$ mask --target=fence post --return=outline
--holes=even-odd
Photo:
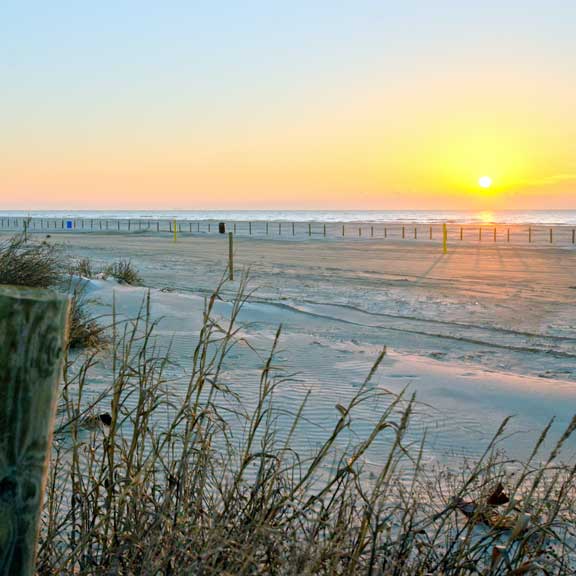
[[[549,233],[550,242],[552,245],[553,241],[553,230],[551,227]]]
[[[573,229],[572,232],[572,244],[576,244],[576,229]]]
[[[497,242],[497,229],[495,226],[494,231],[494,242]]]
[[[346,236],[345,235],[345,226],[346,225],[342,224],[342,237]]]
[[[402,239],[405,239],[405,226],[402,226]]]
[[[463,241],[463,227],[460,227],[460,241]]]
[[[447,226],[445,222],[443,225],[443,253],[446,254],[447,254]]]
[[[228,235],[229,243],[228,241],[229,247],[229,252],[228,256],[229,262],[229,280],[233,281],[234,279],[233,253],[233,233],[229,231]]]
[[[293,222],[292,223],[292,234],[294,237],[295,233],[295,226]]]
[[[509,244],[510,240],[510,228],[508,228],[507,231],[507,241]]]
[[[175,243],[177,240],[177,223],[175,218],[173,221],[173,239]]]
[[[35,556],[42,499],[45,488],[57,400],[58,384],[61,374],[68,308],[67,298],[45,290],[3,286],[0,290],[0,439],[0,481],[2,492],[0,507],[0,573],[15,576],[30,576],[35,573]]]
[[[249,222],[249,235],[252,235],[252,224],[253,223]]]
[[[417,237],[417,227],[414,227],[414,238],[416,241]]]
[[[323,234],[325,238],[326,236],[326,224],[324,224],[323,227]]]
[[[310,238],[311,235],[311,225],[309,222],[308,227],[308,234]]]
[[[529,243],[533,242],[532,241],[532,229],[533,228],[529,227]]]
[[[374,235],[374,231],[373,224],[370,228],[371,233],[371,237],[375,236]]]
[[[482,228],[480,225],[479,232],[479,241],[482,241]]]
[[[387,227],[385,227],[384,230],[384,238],[387,239]]]

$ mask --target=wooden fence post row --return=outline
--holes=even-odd
[[[35,573],[35,555],[41,506],[45,485],[57,400],[58,384],[61,374],[69,299],[46,290],[11,287],[0,287],[0,437],[2,441],[0,445],[0,574],[15,576],[30,576]]]
[[[192,233],[194,223],[197,232],[212,232],[212,223],[207,221],[202,225],[200,221],[189,221],[186,229],[186,221],[176,223],[172,220],[138,220],[134,222],[130,219],[111,219],[80,218],[71,220],[73,230],[91,231],[98,230],[108,230],[115,227],[118,232],[125,231],[131,232],[137,227],[139,231],[152,231],[155,227],[156,232],[180,232],[184,229]],[[68,219],[56,218],[0,218],[0,230],[23,232],[26,236],[37,232],[61,229],[66,231]],[[527,242],[531,244],[539,240],[551,244],[558,242],[576,244],[576,228],[567,229],[565,233],[561,230],[555,237],[561,239],[555,241],[554,227],[534,227],[530,225],[527,229]],[[429,225],[427,234],[418,234],[422,227],[414,226],[412,234],[405,224],[392,229],[392,237],[396,236],[396,230],[400,230],[402,240],[412,236],[416,240],[422,237],[434,240],[434,225]],[[500,239],[510,244],[512,233],[510,227],[502,228],[500,235],[497,225],[490,232],[495,243]],[[320,234],[327,238],[331,234],[346,236],[346,225],[342,222],[341,229],[335,226],[330,231],[327,223],[322,223]],[[240,230],[253,236],[253,223],[249,221],[241,225],[235,222],[229,224],[235,235]],[[313,236],[313,222],[299,225],[301,231],[305,226],[309,237]],[[477,239],[480,243],[484,240],[485,226],[479,225]],[[369,229],[369,235],[372,239],[380,236],[372,223]],[[296,236],[298,229],[297,222],[287,223],[291,228],[292,236]],[[464,240],[465,233],[464,226],[458,226],[459,232],[460,241]],[[270,235],[270,222],[263,222],[266,235]],[[388,228],[384,225],[381,238],[388,239]],[[283,235],[283,222],[278,222],[278,235]],[[358,238],[363,236],[362,227],[358,227]]]

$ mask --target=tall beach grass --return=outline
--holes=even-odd
[[[369,385],[386,351],[378,357],[363,386],[347,405],[334,405],[339,420],[316,451],[304,454],[292,448],[292,439],[302,420],[306,399],[293,415],[290,427],[278,430],[275,396],[285,377],[275,364],[281,329],[261,366],[258,399],[252,410],[224,384],[223,372],[232,360],[228,357],[241,338],[237,315],[250,295],[243,281],[226,322],[214,315],[214,304],[221,296],[218,289],[206,301],[203,326],[190,356],[191,368],[184,387],[174,385],[183,378],[155,338],[148,294],[137,317],[128,322],[112,318],[109,354],[109,386],[97,399],[84,394],[100,352],[89,352],[67,362],[37,566],[40,574],[163,574],[384,574],[388,575],[569,574],[573,571],[575,468],[556,463],[562,447],[576,425],[573,421],[550,454],[540,452],[548,432],[546,428],[527,462],[511,462],[496,451],[497,441],[507,432],[505,420],[481,458],[458,471],[426,470],[422,464],[423,445],[408,446],[406,439],[416,398],[386,393]],[[352,447],[343,451],[338,440],[349,428],[360,404],[373,400],[375,394],[386,394],[389,402],[371,432]],[[365,474],[363,457],[379,435],[388,435],[392,441],[376,475]],[[110,427],[93,416],[103,413],[110,414]]]

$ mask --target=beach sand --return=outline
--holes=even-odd
[[[452,242],[445,256],[437,242],[410,242],[361,239],[260,239],[237,237],[234,245],[236,280],[226,283],[218,313],[226,316],[242,270],[249,270],[249,286],[256,290],[240,316],[245,337],[261,354],[244,345],[234,349],[225,374],[226,382],[250,404],[257,395],[258,369],[280,323],[284,328],[277,362],[291,378],[279,386],[276,401],[288,413],[295,410],[308,391],[312,392],[305,414],[307,424],[295,440],[300,448],[314,448],[339,417],[334,404],[351,399],[383,346],[388,354],[373,382],[375,389],[416,392],[418,401],[409,438],[417,443],[426,430],[427,440],[426,458],[444,463],[480,454],[504,417],[513,414],[509,435],[501,445],[512,457],[525,458],[540,431],[554,415],[553,437],[557,438],[576,410],[576,251],[570,247],[527,246]],[[226,271],[228,248],[226,236],[181,235],[176,243],[166,234],[96,234],[53,235],[48,241],[63,245],[72,257],[90,257],[98,267],[119,258],[130,258],[152,291],[152,313],[159,320],[158,335],[172,343],[172,354],[185,368],[199,330],[204,300]],[[98,313],[108,312],[114,291],[120,315],[134,315],[147,290],[120,286],[108,281],[92,281],[89,288],[100,304],[93,305]],[[388,401],[386,397],[359,408],[350,440],[362,438]],[[389,440],[385,436],[368,457],[376,465]],[[569,443],[565,456],[573,453],[576,442]]]

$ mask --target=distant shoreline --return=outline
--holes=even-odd
[[[312,210],[127,210],[0,210],[0,218],[62,218],[124,220],[162,220],[225,222],[280,222],[342,224],[403,224],[433,224],[444,223],[466,225],[477,224],[576,226],[576,210],[509,210],[487,211],[457,210],[446,211],[440,210]]]

